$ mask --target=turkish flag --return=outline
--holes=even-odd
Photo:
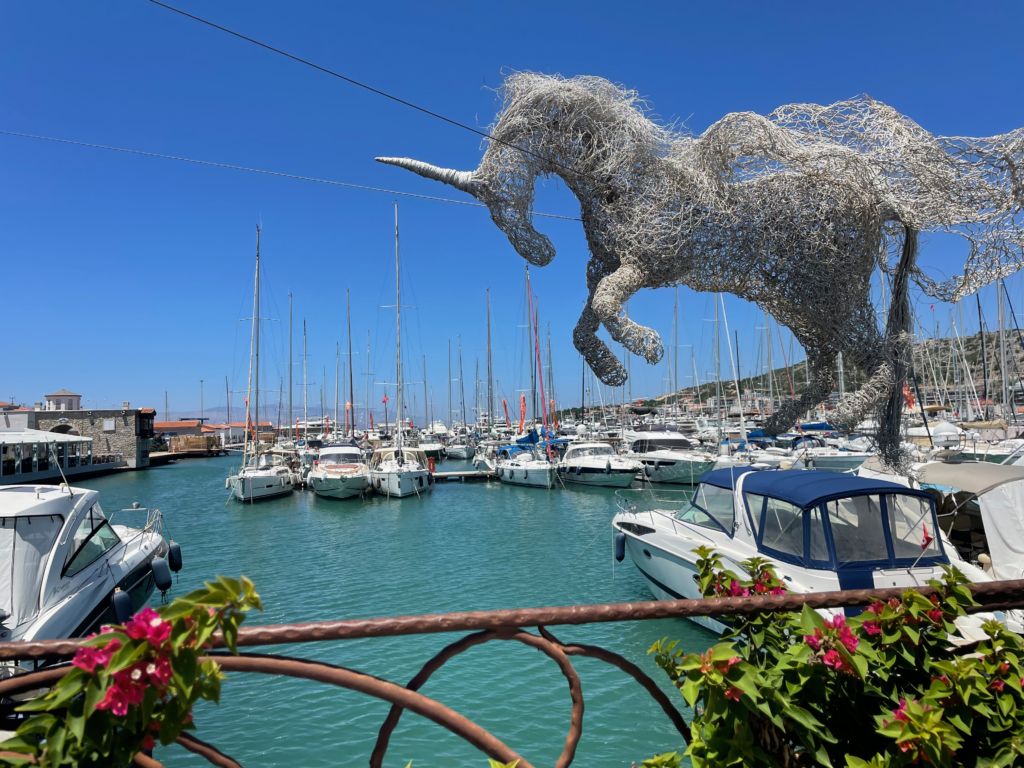
[[[382,400],[383,404],[384,403],[388,402],[389,398],[385,395]]]

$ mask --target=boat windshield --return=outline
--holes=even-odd
[[[278,466],[282,466],[282,461],[280,457],[266,454],[250,459],[248,466],[251,468],[262,469],[269,469]]]
[[[5,622],[8,628],[13,628],[32,618],[38,612],[40,592],[46,560],[64,523],[64,519],[59,515],[0,517],[0,574],[0,610],[9,615]]]
[[[611,456],[615,453],[610,445],[593,445],[574,449],[569,456],[569,458],[579,458],[589,456]]]
[[[700,484],[695,491],[690,507],[676,514],[677,519],[696,525],[723,531],[731,536],[734,525],[733,494],[731,490],[708,484]]]
[[[344,449],[322,449],[319,458],[320,465],[327,464],[357,463],[361,460],[361,455],[358,448],[353,447]]]

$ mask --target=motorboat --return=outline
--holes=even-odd
[[[643,475],[652,483],[675,483],[695,485],[701,476],[715,467],[716,457],[702,450],[691,441],[677,433],[670,432],[652,433],[638,432],[644,436],[631,442],[629,457],[641,462]]]
[[[464,460],[473,458],[475,451],[475,447],[467,436],[461,436],[454,439],[454,441],[447,446],[447,457],[454,459],[459,459]]]
[[[479,470],[488,471],[496,471],[497,461],[497,454],[506,441],[494,440],[483,440],[477,444],[473,458],[474,467]]]
[[[556,474],[556,464],[549,460],[543,447],[537,445],[509,445],[502,448],[497,454],[496,469],[499,480],[503,483],[515,485],[545,488],[549,489],[554,486]]]
[[[370,484],[370,474],[368,466],[364,461],[361,449],[353,443],[323,445],[321,448],[317,462],[307,477],[307,482],[316,495],[328,498],[344,499],[361,496]]]
[[[627,488],[642,470],[642,465],[637,460],[620,457],[608,443],[574,442],[568,446],[557,468],[558,476],[565,482],[604,487]]]
[[[435,484],[433,473],[429,471],[428,459],[422,449],[411,447],[382,447],[373,452],[369,464],[371,486],[378,492],[390,498],[395,497],[400,498],[432,492]]]
[[[987,575],[967,566],[940,532],[933,493],[878,479],[814,470],[773,470],[725,469],[707,473],[689,499],[683,494],[619,491],[619,509],[612,522],[618,538],[657,599],[700,599],[702,595],[693,575],[698,571],[696,547],[706,546],[720,554],[725,568],[743,574],[740,563],[756,556],[768,560],[789,593],[810,593],[840,590],[925,586],[930,579],[941,579],[943,565],[955,564],[971,581],[992,581]],[[983,638],[981,614],[957,619],[960,632],[967,640]],[[711,617],[694,620],[714,631],[724,631],[725,625]],[[859,614],[860,608],[844,608],[846,616]]]
[[[174,543],[173,557],[167,558],[171,549],[162,532],[162,516],[159,511],[143,509],[125,510],[147,515],[142,528],[111,523],[100,506],[98,492],[61,485],[0,486],[0,607],[0,642],[81,637],[98,631],[103,624],[122,623],[144,606],[160,579],[162,591],[170,588],[170,571],[181,568],[180,548]],[[18,673],[13,666],[0,665],[0,678]]]
[[[234,498],[243,502],[252,502],[274,497],[290,494],[301,482],[299,475],[290,467],[283,456],[273,453],[263,453],[250,458],[246,465],[227,478],[226,487],[230,489]]]
[[[428,459],[434,459],[436,463],[442,460],[445,452],[445,448],[436,437],[429,433],[424,433],[419,440],[419,447]]]

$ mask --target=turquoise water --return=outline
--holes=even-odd
[[[182,595],[215,574],[250,576],[261,594],[266,613],[249,615],[248,625],[472,610],[646,600],[652,595],[628,559],[613,568],[610,520],[614,513],[614,493],[600,489],[548,491],[488,483],[440,483],[431,496],[389,501],[380,496],[334,502],[303,492],[249,506],[227,499],[224,480],[235,458],[215,458],[81,482],[99,492],[107,513],[137,503],[162,510],[170,535],[182,545],[184,567],[171,595]],[[204,705],[196,710],[198,734],[247,766],[365,766],[389,704],[345,689],[292,679],[236,674],[225,684],[220,706]],[[421,691],[478,723],[539,767],[553,764],[562,750],[571,712],[568,687],[552,660],[517,643],[494,641],[459,655],[436,673]],[[684,749],[683,742],[654,701],[628,676],[598,660],[574,658],[586,704],[583,733],[574,766],[626,766],[660,752]],[[325,660],[405,684],[434,653],[461,635],[369,639],[272,648],[268,651]],[[715,637],[684,619],[551,628],[563,640],[598,644],[638,663],[683,705],[645,650],[662,635],[681,639],[687,651],[704,651]],[[385,766],[487,766],[486,756],[441,727],[406,711],[391,741]],[[154,755],[169,768],[195,766],[200,759],[172,746]],[[573,565],[569,564],[598,536],[592,547]],[[438,468],[446,470],[465,465],[449,462]]]

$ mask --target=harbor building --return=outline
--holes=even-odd
[[[81,395],[69,391],[65,389],[60,390],[45,396],[45,410],[62,410],[77,411],[81,409]]]
[[[170,436],[198,436],[202,435],[202,422],[198,420],[185,420],[183,421],[175,421],[155,422],[153,426],[156,434],[164,434]]]

